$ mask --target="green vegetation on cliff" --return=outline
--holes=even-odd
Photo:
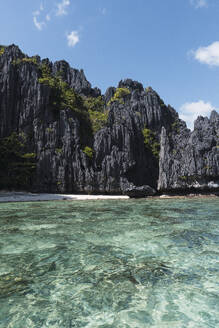
[[[90,126],[87,130],[87,134],[91,133],[95,133],[106,125],[107,120],[108,116],[108,112],[104,110],[104,102],[102,96],[96,97],[83,97],[76,93],[73,88],[69,87],[69,86],[62,78],[62,72],[60,72],[54,76],[52,73],[50,68],[47,64],[43,63],[40,68],[41,76],[38,80],[40,84],[48,85],[51,89],[50,102],[54,109],[59,110],[69,109],[78,114],[79,114],[80,118],[85,119]]]
[[[58,74],[55,76],[52,75],[51,71],[49,66],[45,64],[42,64],[40,68],[41,70],[41,76],[38,81],[42,84],[47,85],[51,88],[51,93],[50,97],[52,106],[56,109],[58,110],[69,109],[82,115],[87,115],[87,111],[85,106],[84,105],[82,97],[79,95],[71,88],[69,86],[66,82],[62,80],[61,74]]]
[[[94,133],[95,133],[101,129],[106,125],[108,116],[108,112],[107,111],[100,113],[102,112],[97,111],[93,111],[89,110],[89,115],[92,127],[93,134]]]
[[[85,98],[84,104],[88,111],[90,120],[91,121],[92,129],[93,133],[95,133],[105,126],[107,122],[108,116],[108,111],[106,110],[104,110],[104,102],[102,96],[100,96],[95,98],[93,97],[89,97]]]
[[[89,157],[91,160],[93,156],[93,149],[91,147],[87,146],[83,149],[83,152],[87,155],[85,156]]]
[[[0,56],[4,54],[5,50],[5,47],[1,46],[0,47]]]
[[[142,131],[144,138],[144,143],[147,149],[149,149],[156,158],[159,158],[160,145],[157,141],[155,132],[147,128],[144,128]]]
[[[0,139],[0,155],[1,153],[0,162],[0,188],[15,188],[19,189],[24,188],[28,188],[32,185],[32,181],[33,177],[36,167],[36,153],[29,153],[25,152],[27,143],[26,136],[23,134],[12,133],[9,137],[3,138]]]
[[[171,130],[176,133],[179,134],[180,132],[180,122],[178,121],[174,121],[171,125]]]
[[[102,96],[97,96],[99,97],[94,98],[96,97],[89,97],[85,98],[85,99],[84,103],[87,109],[92,111],[103,112],[104,108],[104,101]]]
[[[112,102],[117,101],[122,104],[124,104],[124,100],[125,96],[129,95],[131,93],[129,89],[127,88],[117,88],[115,93],[113,97],[110,100],[107,105],[109,106]]]
[[[19,58],[13,61],[12,64],[14,65],[18,65],[22,63],[31,63],[35,65],[38,65],[37,58],[38,57],[35,56],[31,57],[26,57],[19,59]]]

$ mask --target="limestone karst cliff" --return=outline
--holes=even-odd
[[[219,115],[216,111],[212,111],[210,119],[201,117],[198,117],[194,124],[194,132],[187,129],[184,122],[180,121],[173,126],[172,133],[168,134],[165,128],[162,128],[161,139],[160,164],[159,177],[159,183],[158,188],[163,191],[173,190],[184,191],[193,189],[194,190],[215,190],[219,188]]]
[[[213,112],[210,119],[200,118],[196,121],[194,132],[189,131],[171,106],[166,106],[157,93],[151,88],[144,89],[141,83],[128,79],[120,81],[117,88],[111,86],[103,96],[98,88],[92,88],[82,70],[72,69],[66,61],[52,63],[47,59],[41,60],[39,56],[29,57],[23,54],[17,46],[12,45],[0,49],[0,188],[24,189],[45,192],[121,193],[137,196],[152,194],[157,190],[187,189],[196,184],[208,187],[212,184],[216,185],[218,179],[219,145],[218,147],[219,123],[218,114]]]

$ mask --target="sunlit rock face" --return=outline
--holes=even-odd
[[[212,111],[210,119],[201,117],[198,117],[194,125],[194,131],[189,131],[182,122],[175,127],[171,134],[167,134],[165,128],[162,129],[161,138],[160,167],[159,178],[159,184],[158,186],[160,190],[186,190],[190,189],[199,190],[214,190],[219,188],[219,116],[216,111]]]
[[[92,88],[83,71],[72,68],[64,60],[53,63],[46,59],[41,60],[40,56],[28,57],[17,46],[12,45],[8,47],[0,47],[0,188],[28,189],[37,191],[60,192],[127,194],[140,197],[154,194],[155,190],[187,189],[191,187],[202,189],[206,187],[215,189],[218,183],[218,114],[213,112],[210,119],[200,117],[196,122],[194,132],[190,132],[183,121],[179,120],[177,112],[170,106],[166,106],[157,93],[150,87],[145,89],[141,83],[128,79],[119,82],[118,87],[109,87],[103,96],[98,88]],[[159,144],[161,144],[160,161],[159,160]]]
[[[152,188],[156,188],[158,176],[158,157],[154,156],[150,148],[145,146],[142,130],[146,128],[152,130],[158,143],[162,125],[168,130],[177,115],[172,108],[166,107],[158,95],[149,87],[146,91],[140,83],[129,79],[120,82],[118,88],[126,92],[117,99],[112,99],[117,89],[112,87],[107,90],[106,95],[102,95],[103,108],[97,109],[108,117],[107,122],[96,131],[92,131],[91,123],[87,110],[84,105],[87,99],[96,99],[101,96],[100,90],[92,87],[85,77],[84,72],[72,69],[66,61],[60,61],[53,64],[47,59],[42,60],[37,56],[31,58],[23,54],[17,46],[13,45],[5,48],[0,57],[0,138],[10,137],[15,132],[25,146],[21,155],[35,154],[35,162],[36,168],[24,187],[38,191],[65,192],[81,192],[126,193],[126,189],[133,195],[141,189],[154,192]],[[64,89],[68,88],[74,91],[78,98],[74,108],[65,104],[68,99],[62,99],[59,86],[53,84],[65,82]],[[15,173],[16,186],[22,186],[21,179]],[[62,82],[54,79],[60,74]],[[83,151],[87,147],[90,153]],[[27,179],[26,173],[22,173],[25,179]],[[70,97],[68,93],[64,97]]]
[[[17,134],[19,138],[22,136],[22,141],[25,145],[25,153],[29,154],[32,153],[36,154],[36,168],[30,182],[29,189],[54,192],[59,191],[82,191],[89,184],[92,170],[89,166],[86,157],[81,148],[81,144],[89,145],[92,142],[86,132],[89,131],[89,125],[86,120],[80,119],[68,108],[63,110],[59,110],[53,106],[53,100],[56,96],[53,89],[49,85],[38,82],[41,75],[41,69],[42,65],[46,65],[51,71],[56,70],[59,65],[64,75],[64,79],[67,79],[71,85],[82,92],[93,93],[89,83],[87,82],[83,72],[71,69],[67,64],[63,68],[63,62],[52,64],[48,59],[41,61],[39,57],[35,57],[35,61],[32,61],[21,52],[17,46],[12,45],[6,48],[4,52],[0,57],[0,138],[11,136],[13,132]],[[23,187],[21,182],[16,180],[17,176],[15,174],[15,187]],[[26,172],[22,172],[22,177],[27,178]],[[29,186],[25,184],[25,189]]]

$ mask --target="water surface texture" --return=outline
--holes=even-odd
[[[128,328],[155,327],[166,328],[219,327],[219,200],[211,199],[175,200],[71,201],[0,204],[0,328],[29,328],[36,327],[69,328],[74,327],[101,328]]]

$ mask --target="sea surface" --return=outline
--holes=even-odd
[[[30,328],[34,327],[69,328],[75,327],[100,328],[194,328],[219,327],[219,199],[175,199],[84,201],[71,201],[20,203],[8,203],[0,204],[0,328]]]

